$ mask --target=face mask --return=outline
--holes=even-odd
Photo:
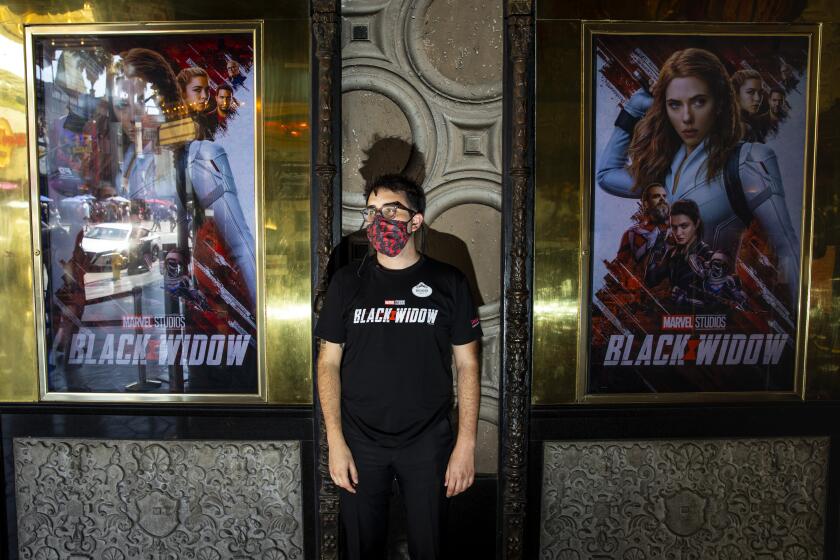
[[[377,214],[372,222],[368,227],[366,231],[368,240],[371,245],[377,252],[390,257],[395,257],[401,252],[408,242],[410,235],[408,229],[408,222],[385,220],[382,216]]]

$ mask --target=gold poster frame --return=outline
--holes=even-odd
[[[819,90],[819,71],[822,24],[763,24],[604,22],[583,21],[581,25],[581,169],[581,212],[579,278],[579,306],[577,370],[574,395],[577,402],[594,404],[613,403],[676,402],[718,402],[804,399],[806,378],[809,290],[813,231],[812,226],[815,174],[815,149],[817,134],[817,94]],[[802,210],[800,218],[800,248],[799,295],[797,301],[797,335],[795,345],[795,370],[793,374],[793,391],[783,391],[654,393],[590,394],[587,389],[589,378],[589,347],[592,250],[591,224],[593,183],[593,87],[594,79],[592,54],[593,42],[596,35],[638,35],[806,37],[809,43],[805,147]]]
[[[231,22],[195,21],[140,23],[111,23],[47,25],[27,25],[24,30],[25,70],[29,172],[30,217],[33,246],[32,254],[35,319],[37,338],[38,383],[40,400],[58,402],[185,403],[221,403],[254,404],[265,403],[268,399],[266,367],[265,244],[264,188],[263,79],[263,20],[244,20]],[[50,391],[48,387],[45,320],[46,312],[42,295],[44,286],[41,231],[38,203],[39,197],[37,136],[35,103],[34,42],[38,39],[54,36],[97,37],[112,35],[147,35],[214,34],[218,33],[250,33],[253,42],[254,56],[253,70],[255,98],[253,131],[254,145],[255,239],[257,299],[256,303],[257,343],[257,392],[244,394],[180,393],[133,393],[93,392],[89,393]]]

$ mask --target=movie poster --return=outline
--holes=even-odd
[[[45,322],[47,391],[54,392],[253,394],[258,392],[257,343],[257,280],[255,200],[255,132],[256,84],[255,31],[34,35],[32,44],[37,155]]]
[[[808,121],[809,45],[808,36],[593,34],[591,55],[593,150],[591,232],[592,236],[589,374],[587,392],[592,395],[706,392],[794,392],[803,205]]]

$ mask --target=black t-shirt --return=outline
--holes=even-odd
[[[482,332],[466,279],[456,268],[422,255],[419,261],[406,269],[390,270],[372,262],[350,265],[339,270],[330,285],[315,331],[316,337],[335,343],[344,343],[341,368],[341,393],[342,427],[346,438],[372,441],[386,447],[396,447],[407,443],[449,413],[452,402],[452,345],[461,345],[480,339]]]

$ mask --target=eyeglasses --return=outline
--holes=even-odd
[[[409,215],[409,220],[411,219],[418,213],[410,209],[398,202],[384,204],[379,210],[373,205],[366,207],[359,212],[361,214],[365,223],[369,223],[373,221],[376,215],[379,214],[386,220],[392,220],[397,217],[399,210],[405,210]]]

